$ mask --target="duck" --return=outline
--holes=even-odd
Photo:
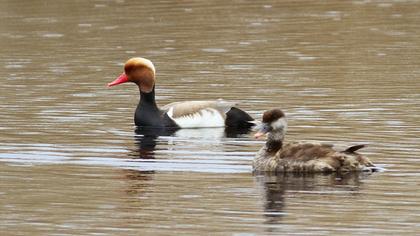
[[[297,173],[297,174],[308,173],[329,173],[334,172],[338,173],[357,172],[372,172],[376,170],[375,165],[366,157],[356,152],[366,146],[364,144],[351,146],[344,150],[337,150],[333,145],[329,144],[306,142],[285,142],[284,139],[287,129],[287,122],[286,117],[283,111],[279,109],[272,109],[263,113],[262,120],[256,128],[257,131],[254,136],[256,139],[266,136],[267,140],[265,144],[257,153],[252,164],[254,172]]]
[[[220,99],[216,100],[194,101],[174,102],[159,108],[156,103],[155,93],[156,75],[156,70],[151,60],[140,57],[135,57],[126,61],[124,65],[124,72],[113,81],[107,84],[110,87],[129,82],[133,83],[138,86],[140,94],[140,99],[134,114],[134,122],[137,127],[149,127],[175,129],[184,128],[201,128],[224,127],[246,129],[254,126],[254,119],[246,112],[236,107],[236,103]]]

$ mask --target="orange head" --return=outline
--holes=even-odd
[[[128,82],[132,82],[137,84],[142,92],[151,92],[155,83],[155,68],[153,64],[150,60],[144,58],[138,57],[129,59],[124,66],[124,72],[117,79],[110,83],[108,83],[108,87],[114,86],[120,84]]]

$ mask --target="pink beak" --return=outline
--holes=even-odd
[[[256,132],[258,133],[254,134],[254,138],[258,139],[266,135],[266,133],[262,132]]]
[[[108,83],[108,87],[110,87],[120,84],[125,83],[129,81],[127,75],[124,73],[122,73],[119,77],[112,82],[110,83]]]

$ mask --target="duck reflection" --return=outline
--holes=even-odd
[[[336,173],[330,174],[305,174],[283,173],[282,174],[272,175],[260,175],[255,177],[256,181],[264,200],[264,215],[266,218],[266,224],[272,224],[279,223],[286,214],[284,210],[286,203],[285,195],[289,192],[311,192],[315,193],[323,192],[328,193],[329,191],[333,192],[342,191],[352,195],[357,194],[361,184],[361,179],[365,178],[368,174],[364,173],[350,173],[340,174]]]
[[[142,171],[130,169],[125,169],[127,170],[123,170],[125,179],[128,180],[127,184],[129,184],[125,190],[126,194],[134,195],[138,196],[143,194],[148,191],[146,189],[150,186],[149,182],[153,179],[154,171]]]
[[[135,143],[137,147],[137,150],[130,155],[134,158],[147,159],[154,159],[154,154],[159,136],[169,136],[173,135],[176,131],[177,130],[173,130],[161,128],[139,127],[138,126],[135,130]]]
[[[139,127],[135,129],[134,141],[135,143],[135,149],[130,151],[129,156],[134,159],[155,159],[155,151],[163,148],[169,144],[177,144],[170,139],[159,139],[159,137],[173,137],[174,139],[187,140],[220,140],[225,137],[234,138],[246,134],[251,130],[237,129],[213,128],[187,129],[171,130],[172,129],[162,128]],[[150,187],[150,181],[154,178],[155,170],[124,169],[123,172],[128,184],[124,190],[127,194],[139,197],[146,193],[148,188]]]
[[[160,128],[140,127],[135,128],[135,143],[137,147],[136,151],[131,153],[132,158],[149,159],[154,159],[155,152],[158,138],[162,136],[186,139],[191,139],[216,140],[221,141],[224,137],[231,138],[236,138],[249,133],[251,129],[225,128],[208,128],[186,129],[176,129]],[[158,140],[161,142],[164,140]]]

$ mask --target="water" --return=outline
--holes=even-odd
[[[181,2],[131,1],[7,1],[0,1],[0,142],[0,235],[119,235],[174,234],[267,235],[271,234],[306,235],[417,235],[420,229],[419,172],[420,97],[419,40],[420,4],[415,1],[266,1],[253,3],[246,1],[185,1]],[[250,164],[253,156],[264,142],[251,139],[251,135],[225,136],[223,129],[197,130],[182,130],[170,136],[150,137],[135,135],[132,116],[138,100],[138,91],[134,86],[123,85],[108,89],[104,86],[122,72],[122,62],[133,56],[141,56],[151,59],[157,68],[157,99],[160,106],[175,101],[222,98],[239,102],[239,106],[258,119],[267,108],[279,107],[286,112],[289,122],[288,140],[315,140],[337,144],[341,147],[363,143],[369,144],[363,151],[372,161],[381,165],[386,171],[370,175],[252,176]]]

